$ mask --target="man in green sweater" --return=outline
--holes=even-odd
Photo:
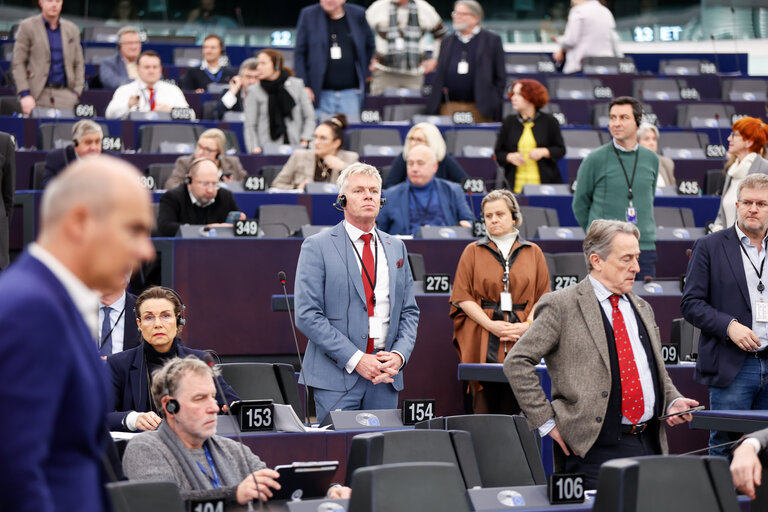
[[[635,276],[638,281],[647,276],[655,276],[655,265],[657,258],[655,243],[656,231],[653,208],[654,195],[657,181],[659,160],[656,154],[638,144],[637,131],[642,115],[642,107],[639,101],[631,97],[623,96],[613,100],[609,107],[609,128],[613,140],[591,152],[579,167],[572,207],[577,221],[586,232],[594,219],[612,219],[632,222],[636,224],[641,234],[639,243],[641,252],[639,259],[640,272]]]

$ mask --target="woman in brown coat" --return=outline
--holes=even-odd
[[[533,309],[540,297],[550,289],[550,277],[543,253],[538,246],[520,238],[517,229],[523,221],[518,204],[513,194],[506,190],[494,190],[483,199],[481,207],[488,235],[466,247],[458,264],[451,299],[451,316],[454,321],[454,345],[458,352],[462,363],[503,363],[506,354],[533,321]],[[469,388],[473,395],[473,409],[475,413],[490,413],[513,414],[520,410],[508,383],[471,382]]]

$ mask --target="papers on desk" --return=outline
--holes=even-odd
[[[112,431],[110,432],[112,439],[116,441],[121,440],[129,440],[141,433],[140,431],[134,432],[126,432]]]

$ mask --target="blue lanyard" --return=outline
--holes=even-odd
[[[206,74],[211,80],[212,82],[217,83],[218,83],[222,75],[223,71],[223,67],[219,69],[218,73],[214,75],[214,74],[210,72],[207,68],[203,69]]]
[[[199,468],[205,475],[209,480],[214,488],[220,488],[222,485],[212,457],[207,445],[203,446],[206,458],[211,470],[211,474],[208,473],[203,466],[199,461],[196,462]]]

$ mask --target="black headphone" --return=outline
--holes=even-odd
[[[344,194],[338,196],[336,200],[333,204],[334,208],[338,211],[343,212],[345,207],[347,203],[347,198]],[[384,207],[386,203],[386,198],[381,196],[380,203],[380,209]]]
[[[73,145],[74,147],[78,147],[79,142],[78,139],[73,138],[72,141],[73,141]]]
[[[166,403],[165,410],[167,414],[177,414],[180,410],[180,405],[178,401],[174,398],[170,398]],[[165,372],[162,396],[170,396],[170,393],[168,385],[168,376],[172,369],[177,363],[175,361],[170,363]]]

